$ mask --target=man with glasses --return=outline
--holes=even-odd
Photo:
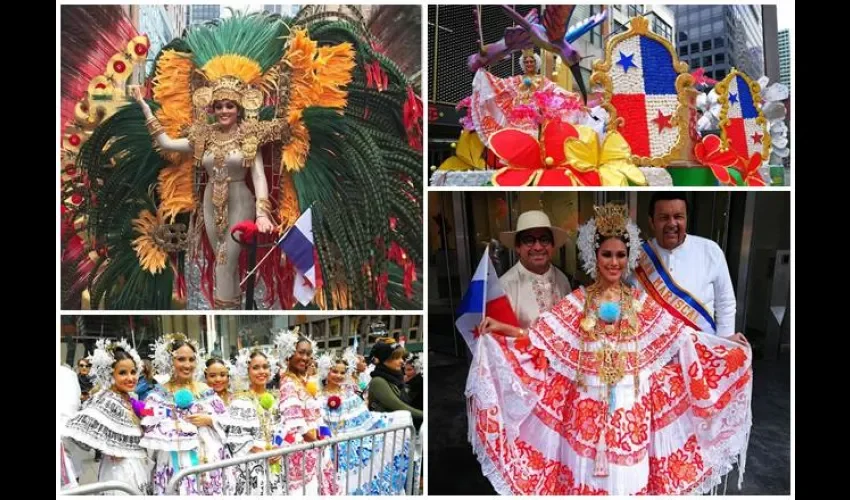
[[[508,248],[514,248],[520,260],[499,279],[513,307],[521,328],[528,328],[542,312],[546,312],[571,291],[567,277],[551,263],[555,251],[567,242],[567,233],[562,229],[551,225],[549,217],[543,211],[533,210],[522,213],[518,218],[516,231],[502,232],[499,240]]]

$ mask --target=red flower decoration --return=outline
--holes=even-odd
[[[705,68],[699,68],[690,74],[695,79],[694,86],[709,85],[714,85],[718,81],[705,76]]]
[[[68,139],[69,143],[73,146],[79,146],[81,142],[81,141],[80,137],[76,134],[72,134]]]
[[[414,92],[412,87],[408,87],[407,92],[407,99],[403,106],[403,121],[408,137],[408,142],[411,147],[419,151],[422,151],[422,128],[421,123],[423,116],[423,108],[421,100]]]
[[[148,51],[148,47],[146,45],[139,43],[137,43],[134,48],[136,55],[141,56],[145,55]]]
[[[762,178],[758,170],[762,163],[762,157],[760,153],[754,153],[750,158],[743,157],[739,157],[735,168],[741,172],[745,184],[749,186],[766,186],[767,184]]]
[[[570,138],[579,136],[578,132],[571,124],[558,120],[544,122],[542,129],[542,139],[538,140],[518,130],[512,129],[503,129],[491,135],[489,139],[489,146],[493,153],[506,163],[507,167],[501,168],[493,177],[493,184],[501,186],[523,186],[530,185],[553,186],[588,185],[599,186],[601,182],[597,172],[584,173],[572,167],[567,160],[564,151],[564,143]]]
[[[121,61],[117,61],[113,64],[113,68],[115,72],[119,73],[123,73],[126,69],[126,64]]]
[[[725,185],[735,185],[727,169],[733,166],[738,162],[738,157],[732,149],[723,150],[721,139],[715,135],[708,135],[703,138],[701,142],[696,144],[694,148],[694,152],[695,156],[700,163],[709,167],[719,182]]]
[[[332,409],[336,409],[340,407],[341,405],[341,399],[340,397],[336,395],[331,395],[333,396],[328,397],[327,403],[329,408]]]

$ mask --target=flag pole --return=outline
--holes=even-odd
[[[487,297],[487,293],[489,286],[489,268],[492,264],[490,259],[489,248],[489,242],[485,248],[484,256],[486,257],[488,264],[487,269],[485,273],[484,293],[482,295],[482,320],[487,319],[486,311]]]
[[[254,297],[256,278],[255,274],[250,274],[247,278],[245,309],[248,310],[252,310],[256,309],[254,301]],[[255,233],[254,235],[248,249],[248,263],[252,266],[256,263],[257,257],[258,237]]]
[[[275,242],[273,246],[263,257],[255,266],[252,270],[248,272],[244,279],[240,283],[240,287],[244,285],[247,280],[251,277],[268,257],[273,253],[274,247],[277,247],[280,243],[287,235],[294,225],[288,228],[279,239]]]
[[[263,256],[263,257],[246,276],[240,283],[240,287],[244,285],[247,280],[252,276],[267,258],[273,253],[273,248]],[[274,244],[274,248],[275,247],[279,246],[280,242],[283,240],[296,224],[294,222]],[[306,210],[299,215],[299,219],[308,211],[312,208],[313,204],[311,204]]]

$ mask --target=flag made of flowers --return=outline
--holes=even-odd
[[[618,130],[629,144],[632,154],[631,161],[637,165],[664,167],[677,158],[679,151],[684,145],[688,132],[688,118],[687,89],[692,88],[693,78],[687,71],[688,65],[679,60],[670,42],[650,31],[647,18],[632,18],[629,31],[614,37],[606,46],[604,60],[594,62],[594,72],[591,77],[591,85],[601,85],[604,95],[604,105],[610,116],[607,130]]]
[[[757,153],[763,158],[769,158],[771,140],[767,125],[767,120],[762,113],[760,85],[745,74],[733,69],[728,75],[714,87],[718,97],[718,102],[721,106],[720,117],[720,126],[724,147],[730,148],[743,158],[751,158]]]

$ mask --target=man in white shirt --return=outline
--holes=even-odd
[[[743,335],[735,332],[736,299],[724,253],[718,245],[709,239],[687,234],[687,221],[688,205],[684,194],[669,192],[654,193],[650,204],[649,223],[654,235],[653,239],[644,244],[644,251],[637,271],[638,283],[667,309],[683,316],[697,328],[742,343],[746,342]]]
[[[549,310],[571,291],[567,277],[551,263],[555,251],[567,242],[567,233],[562,229],[551,225],[549,217],[542,211],[533,210],[522,213],[518,218],[516,231],[500,233],[500,240],[505,247],[515,249],[520,261],[500,277],[500,281],[511,303],[521,328],[528,328],[540,314]]]

